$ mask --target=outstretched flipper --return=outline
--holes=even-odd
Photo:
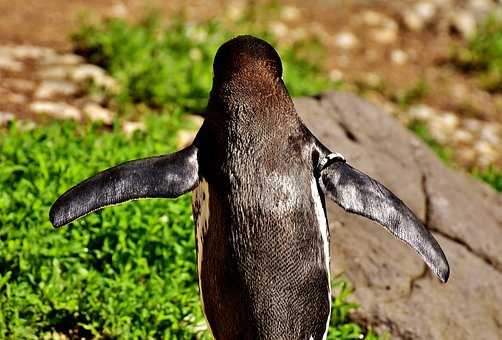
[[[446,258],[438,243],[416,216],[401,200],[380,183],[346,163],[342,156],[330,154],[321,161],[319,167],[319,185],[325,194],[348,212],[358,214],[378,222],[394,235],[415,249],[426,263],[442,282],[447,282],[449,275],[449,266]]]
[[[130,161],[108,169],[86,180],[72,188],[59,197],[50,209],[49,218],[54,227],[60,227],[71,222],[76,219],[103,207],[124,202],[129,200],[143,198],[174,198],[190,191],[197,185],[199,179],[198,171],[197,148],[193,145],[173,154]]]

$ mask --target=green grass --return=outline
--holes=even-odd
[[[104,67],[119,81],[120,89],[116,98],[119,105],[141,102],[151,107],[177,106],[188,110],[201,111],[205,108],[212,81],[212,63],[217,48],[225,41],[239,34],[253,34],[266,40],[278,49],[283,62],[286,85],[293,96],[317,94],[321,91],[336,86],[326,78],[321,66],[324,51],[316,38],[308,37],[291,43],[281,43],[265,29],[265,23],[254,18],[263,16],[267,17],[276,12],[276,8],[260,6],[243,14],[231,31],[216,19],[198,23],[187,23],[182,14],[172,17],[169,24],[162,24],[157,16],[151,15],[136,23],[130,24],[123,20],[115,19],[96,25],[85,25],[72,36],[77,52],[85,56],[91,61]]]
[[[455,48],[452,57],[452,61],[464,70],[476,73],[478,75],[481,85],[485,88],[491,91],[502,91],[502,19],[500,16],[492,15],[487,20],[479,29],[476,35],[470,41],[466,47],[460,48]]]
[[[502,192],[502,170],[495,167],[489,167],[489,168],[482,170],[475,170],[473,171],[473,175],[477,178],[485,182],[495,189],[496,191],[501,192]]]
[[[65,228],[54,230],[48,220],[48,211],[51,204],[66,189],[98,171],[120,162],[175,150],[174,132],[183,124],[176,114],[168,117],[150,116],[146,118],[149,131],[127,138],[116,126],[110,132],[97,126],[82,127],[72,123],[41,125],[30,131],[23,131],[15,124],[0,132],[0,272],[0,338],[50,338],[53,333],[87,337],[193,339],[197,336],[207,340],[207,332],[196,331],[204,324],[197,291],[194,239],[194,228],[190,205],[190,194],[176,200],[153,200],[137,201],[93,213]],[[347,314],[357,306],[348,302],[349,288],[341,281],[336,281],[335,286],[339,292],[333,304],[333,315],[329,339],[360,339],[366,331],[350,321]],[[366,339],[376,339],[375,333],[369,332]]]

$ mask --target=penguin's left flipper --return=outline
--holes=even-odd
[[[59,197],[50,209],[49,218],[54,227],[60,227],[69,223],[78,218],[103,207],[120,203],[133,199],[146,198],[174,198],[192,190],[199,182],[198,169],[197,148],[192,145],[173,154],[130,161],[108,169],[86,180],[72,188]]]
[[[442,282],[447,282],[449,275],[449,266],[446,258],[439,244],[421,222],[409,208],[387,188],[367,175],[347,164],[342,157],[328,157],[321,161],[319,172],[319,185],[325,194],[348,212],[358,214],[373,220],[384,226],[390,232],[416,250],[430,268]]]

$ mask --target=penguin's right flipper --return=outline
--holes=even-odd
[[[344,159],[339,157],[328,157],[320,163],[319,176],[319,185],[326,195],[348,212],[358,214],[373,220],[384,226],[390,232],[416,250],[426,263],[442,282],[447,282],[449,275],[449,266],[446,258],[438,243],[431,234],[409,208],[387,188],[375,180],[346,163]]]
[[[76,219],[103,207],[124,202],[129,200],[143,198],[174,198],[190,191],[196,186],[199,180],[198,171],[197,148],[193,145],[173,154],[130,161],[108,169],[86,180],[72,188],[59,197],[50,209],[49,218],[54,227],[60,227],[71,222]]]

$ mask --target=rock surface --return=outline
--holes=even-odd
[[[444,286],[430,272],[415,252],[393,237],[375,223],[361,217],[346,213],[332,202],[327,202],[331,236],[332,271],[335,276],[344,272],[355,287],[354,295],[361,307],[352,317],[378,330],[389,330],[395,339],[502,339],[502,254],[500,246],[502,239],[502,197],[486,185],[468,176],[447,168],[427,147],[390,115],[351,94],[332,93],[316,98],[296,99],[296,107],[306,124],[319,139],[333,151],[342,153],[350,163],[383,183],[402,199],[425,223],[434,234],[445,251],[451,267],[450,281]]]

